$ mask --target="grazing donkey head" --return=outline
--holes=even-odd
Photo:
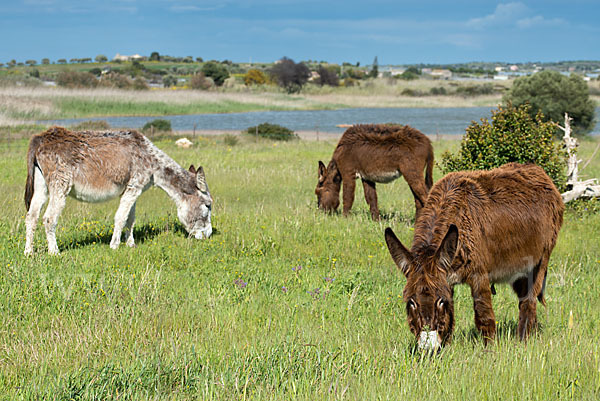
[[[342,179],[341,174],[338,169],[335,160],[332,160],[327,168],[321,161],[319,161],[318,174],[318,183],[315,192],[317,196],[318,207],[328,212],[334,212],[339,206],[340,202],[339,197]]]
[[[452,290],[447,280],[447,270],[451,265],[456,252],[458,239],[458,231],[456,225],[451,225],[445,237],[437,249],[430,247],[410,251],[405,248],[390,228],[385,230],[385,238],[390,253],[394,261],[407,278],[407,283],[404,289],[403,298],[406,303],[406,309],[410,331],[415,335],[420,349],[434,349],[440,346],[450,339],[453,330],[454,320],[454,312]]]
[[[196,170],[192,164],[189,169],[191,185],[186,186],[183,192],[183,197],[182,202],[177,204],[178,217],[190,235],[198,239],[209,238],[212,233],[211,217],[212,203],[212,198],[209,192],[203,168],[201,166]]]

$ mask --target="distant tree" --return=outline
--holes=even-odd
[[[0,67],[3,67],[4,65],[4,63],[0,62]]]
[[[221,86],[224,82],[230,75],[228,69],[224,65],[213,62],[208,62],[203,65],[202,69],[202,73],[207,77],[212,78],[216,86]]]
[[[149,61],[160,61],[161,59],[161,58],[158,52],[154,51],[155,52],[152,52],[149,58]]]
[[[369,76],[373,78],[377,78],[379,73],[378,68],[378,60],[377,56],[375,56]]]
[[[594,126],[595,109],[592,101],[589,96],[589,89],[582,77],[572,74],[568,77],[556,71],[546,70],[527,77],[517,78],[504,99],[505,102],[518,106],[527,103],[531,104],[530,113],[533,117],[541,110],[545,121],[563,122],[564,117],[566,111],[573,120],[574,132],[579,135],[589,132]]]
[[[79,62],[82,63],[87,63],[92,61],[92,59],[88,57],[89,58],[83,58],[79,59]]]
[[[245,85],[249,86],[252,85],[262,85],[266,83],[267,82],[267,78],[265,74],[260,70],[256,69],[251,69],[247,71],[247,72],[244,76],[244,81]]]
[[[25,63],[30,66],[33,66],[37,64],[37,61],[35,60],[26,60]]]
[[[186,56],[183,60],[184,63],[192,63],[194,61],[192,56]]]
[[[39,70],[36,68],[32,69],[29,73],[29,75],[35,78],[39,78],[40,76]]]
[[[41,61],[42,64],[44,65],[48,65],[50,64],[50,60],[47,58],[43,58]]]
[[[69,60],[69,64],[70,62],[71,64],[79,62],[79,58],[72,58]]]
[[[333,86],[339,86],[339,78],[336,72],[331,68],[326,67],[320,64],[316,72],[320,75],[319,76],[317,83],[322,86],[326,85]]]
[[[17,63],[15,59],[13,59],[8,62],[8,66],[11,67],[15,66]]]
[[[57,63],[61,64],[65,64],[67,63],[66,59],[62,58],[60,59],[59,60],[58,58]]]
[[[196,57],[196,61],[199,63],[202,63],[203,62],[203,58],[201,57]]]
[[[310,76],[310,69],[303,63],[296,63],[291,59],[284,57],[272,67],[270,73],[275,81],[289,93],[299,92]]]
[[[95,57],[95,61],[98,63],[103,63],[108,61],[108,60],[107,56],[100,54]]]

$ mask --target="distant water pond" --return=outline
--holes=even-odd
[[[410,125],[427,134],[464,134],[465,130],[473,120],[478,121],[482,118],[491,118],[491,107],[474,107],[470,108],[359,108],[332,110],[287,111],[247,112],[243,113],[209,114],[131,117],[110,117],[75,119],[53,120],[44,122],[69,126],[83,121],[94,120],[106,120],[112,127],[127,128],[140,128],[147,122],[157,118],[163,118],[171,121],[173,130],[179,131],[188,130],[207,130],[240,131],[252,126],[265,122],[282,125],[296,131],[315,131],[337,133],[342,133],[346,129],[337,126],[341,124],[376,123],[387,123],[391,122]],[[600,108],[596,108],[596,119],[598,123],[593,131],[594,134],[600,134]]]

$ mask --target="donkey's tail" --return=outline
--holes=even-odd
[[[40,136],[34,135],[30,142],[27,157],[27,175],[24,198],[25,204],[28,212],[30,207],[31,202],[34,192],[34,171],[36,163],[36,154],[42,140]]]
[[[429,150],[426,161],[426,171],[425,182],[428,191],[430,190],[433,184],[433,174],[434,156],[433,149],[430,144],[429,149]]]

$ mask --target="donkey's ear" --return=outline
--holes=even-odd
[[[208,190],[206,182],[205,174],[203,168],[204,167],[199,166],[199,167],[196,171],[196,184],[199,190],[202,192],[206,193]]]
[[[323,162],[319,160],[318,165],[318,170],[319,180],[322,180],[324,177],[327,171],[325,166]]]
[[[439,265],[445,270],[449,269],[455,257],[458,244],[458,230],[457,225],[451,224],[446,235],[442,241],[439,248],[437,252],[437,257],[439,261]]]
[[[193,164],[189,167],[188,171],[194,174],[196,174],[196,170],[193,165]]]
[[[410,252],[406,249],[398,239],[392,229],[388,227],[385,231],[385,238],[388,249],[394,261],[398,267],[402,271],[404,275],[408,277],[408,276],[412,262],[412,256]]]

